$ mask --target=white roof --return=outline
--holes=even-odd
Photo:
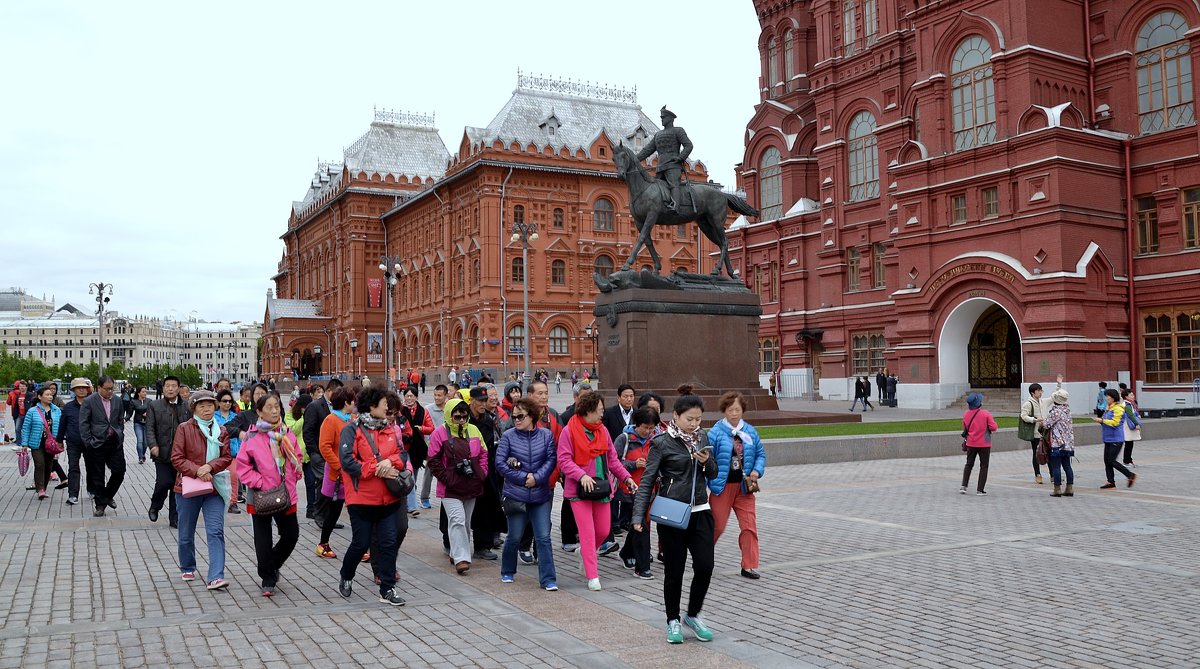
[[[278,318],[327,318],[320,313],[321,302],[314,300],[304,300],[268,298],[267,303],[268,316],[272,327]]]

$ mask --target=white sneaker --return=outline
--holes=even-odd
[[[964,486],[959,489],[959,493],[964,495],[967,494],[967,488]]]
[[[568,552],[575,552],[579,550],[579,545],[575,543],[571,544],[562,544],[562,550]]]
[[[588,580],[588,589],[592,591],[599,591],[602,589],[600,579],[598,578],[593,578]]]

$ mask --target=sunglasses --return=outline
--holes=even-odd
[[[527,418],[529,414],[513,414],[512,418],[513,418],[514,422],[518,422],[523,420]]]
[[[232,403],[232,400],[230,399],[223,399],[219,401],[224,404],[225,403]]]
[[[465,421],[468,417],[464,414],[453,414],[452,416],[452,420],[459,421]]]

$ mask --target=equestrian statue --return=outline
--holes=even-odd
[[[656,274],[661,272],[661,262],[653,243],[651,234],[655,225],[684,225],[695,222],[703,234],[720,249],[720,256],[711,274],[720,277],[723,267],[729,278],[733,278],[733,268],[728,256],[728,245],[725,229],[729,209],[746,216],[757,216],[760,212],[738,196],[705,184],[680,183],[692,145],[683,128],[673,126],[676,115],[664,106],[661,111],[663,129],[657,132],[649,143],[637,154],[622,143],[615,149],[613,158],[619,177],[625,181],[629,190],[629,208],[640,235],[621,271],[630,271],[643,245],[648,249]],[[658,158],[655,178],[650,177],[640,163],[657,152]]]

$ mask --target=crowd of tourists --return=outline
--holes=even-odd
[[[286,400],[261,382],[235,390],[227,379],[196,391],[167,376],[150,401],[145,387],[118,390],[112,377],[72,379],[67,400],[58,399],[58,384],[15,384],[6,403],[16,424],[18,454],[33,467],[33,489],[39,501],[47,500],[51,483],[67,490],[66,504],[75,505],[85,491],[97,518],[116,508],[126,469],[124,448],[125,422],[132,422],[138,463],[155,468],[147,518],[158,523],[164,513],[176,534],[180,580],[197,581],[196,535],[202,524],[208,557],[204,582],[210,591],[226,590],[226,516],[250,514],[258,581],[263,597],[274,597],[298,543],[300,509],[320,530],[315,556],[340,562],[333,582],[342,596],[352,597],[358,567],[368,563],[381,603],[402,607],[397,560],[411,520],[438,503],[444,554],[455,574],[466,577],[479,561],[498,561],[500,582],[515,583],[519,565],[536,566],[538,589],[556,592],[564,553],[577,562],[589,590],[601,590],[599,558],[616,553],[633,578],[653,579],[654,557],[661,565],[668,642],[682,644],[684,626],[703,642],[714,638],[702,615],[719,541],[731,514],[737,514],[742,577],[759,580],[755,498],[767,457],[756,430],[742,419],[748,403],[739,392],[725,393],[717,404],[725,417],[707,429],[701,425],[705,402],[684,385],[672,403],[623,383],[611,405],[583,379],[573,384],[573,403],[560,413],[549,406],[549,376],[539,372],[524,388],[514,379],[499,388],[486,377],[469,386],[438,384],[428,405],[418,403],[422,378],[415,374],[394,390],[365,383],[353,388],[336,379],[304,386]],[[345,546],[333,542],[345,511],[352,535]],[[680,604],[691,555],[691,581],[686,609]],[[560,555],[551,539],[557,502]],[[67,472],[58,461],[65,452]]]

